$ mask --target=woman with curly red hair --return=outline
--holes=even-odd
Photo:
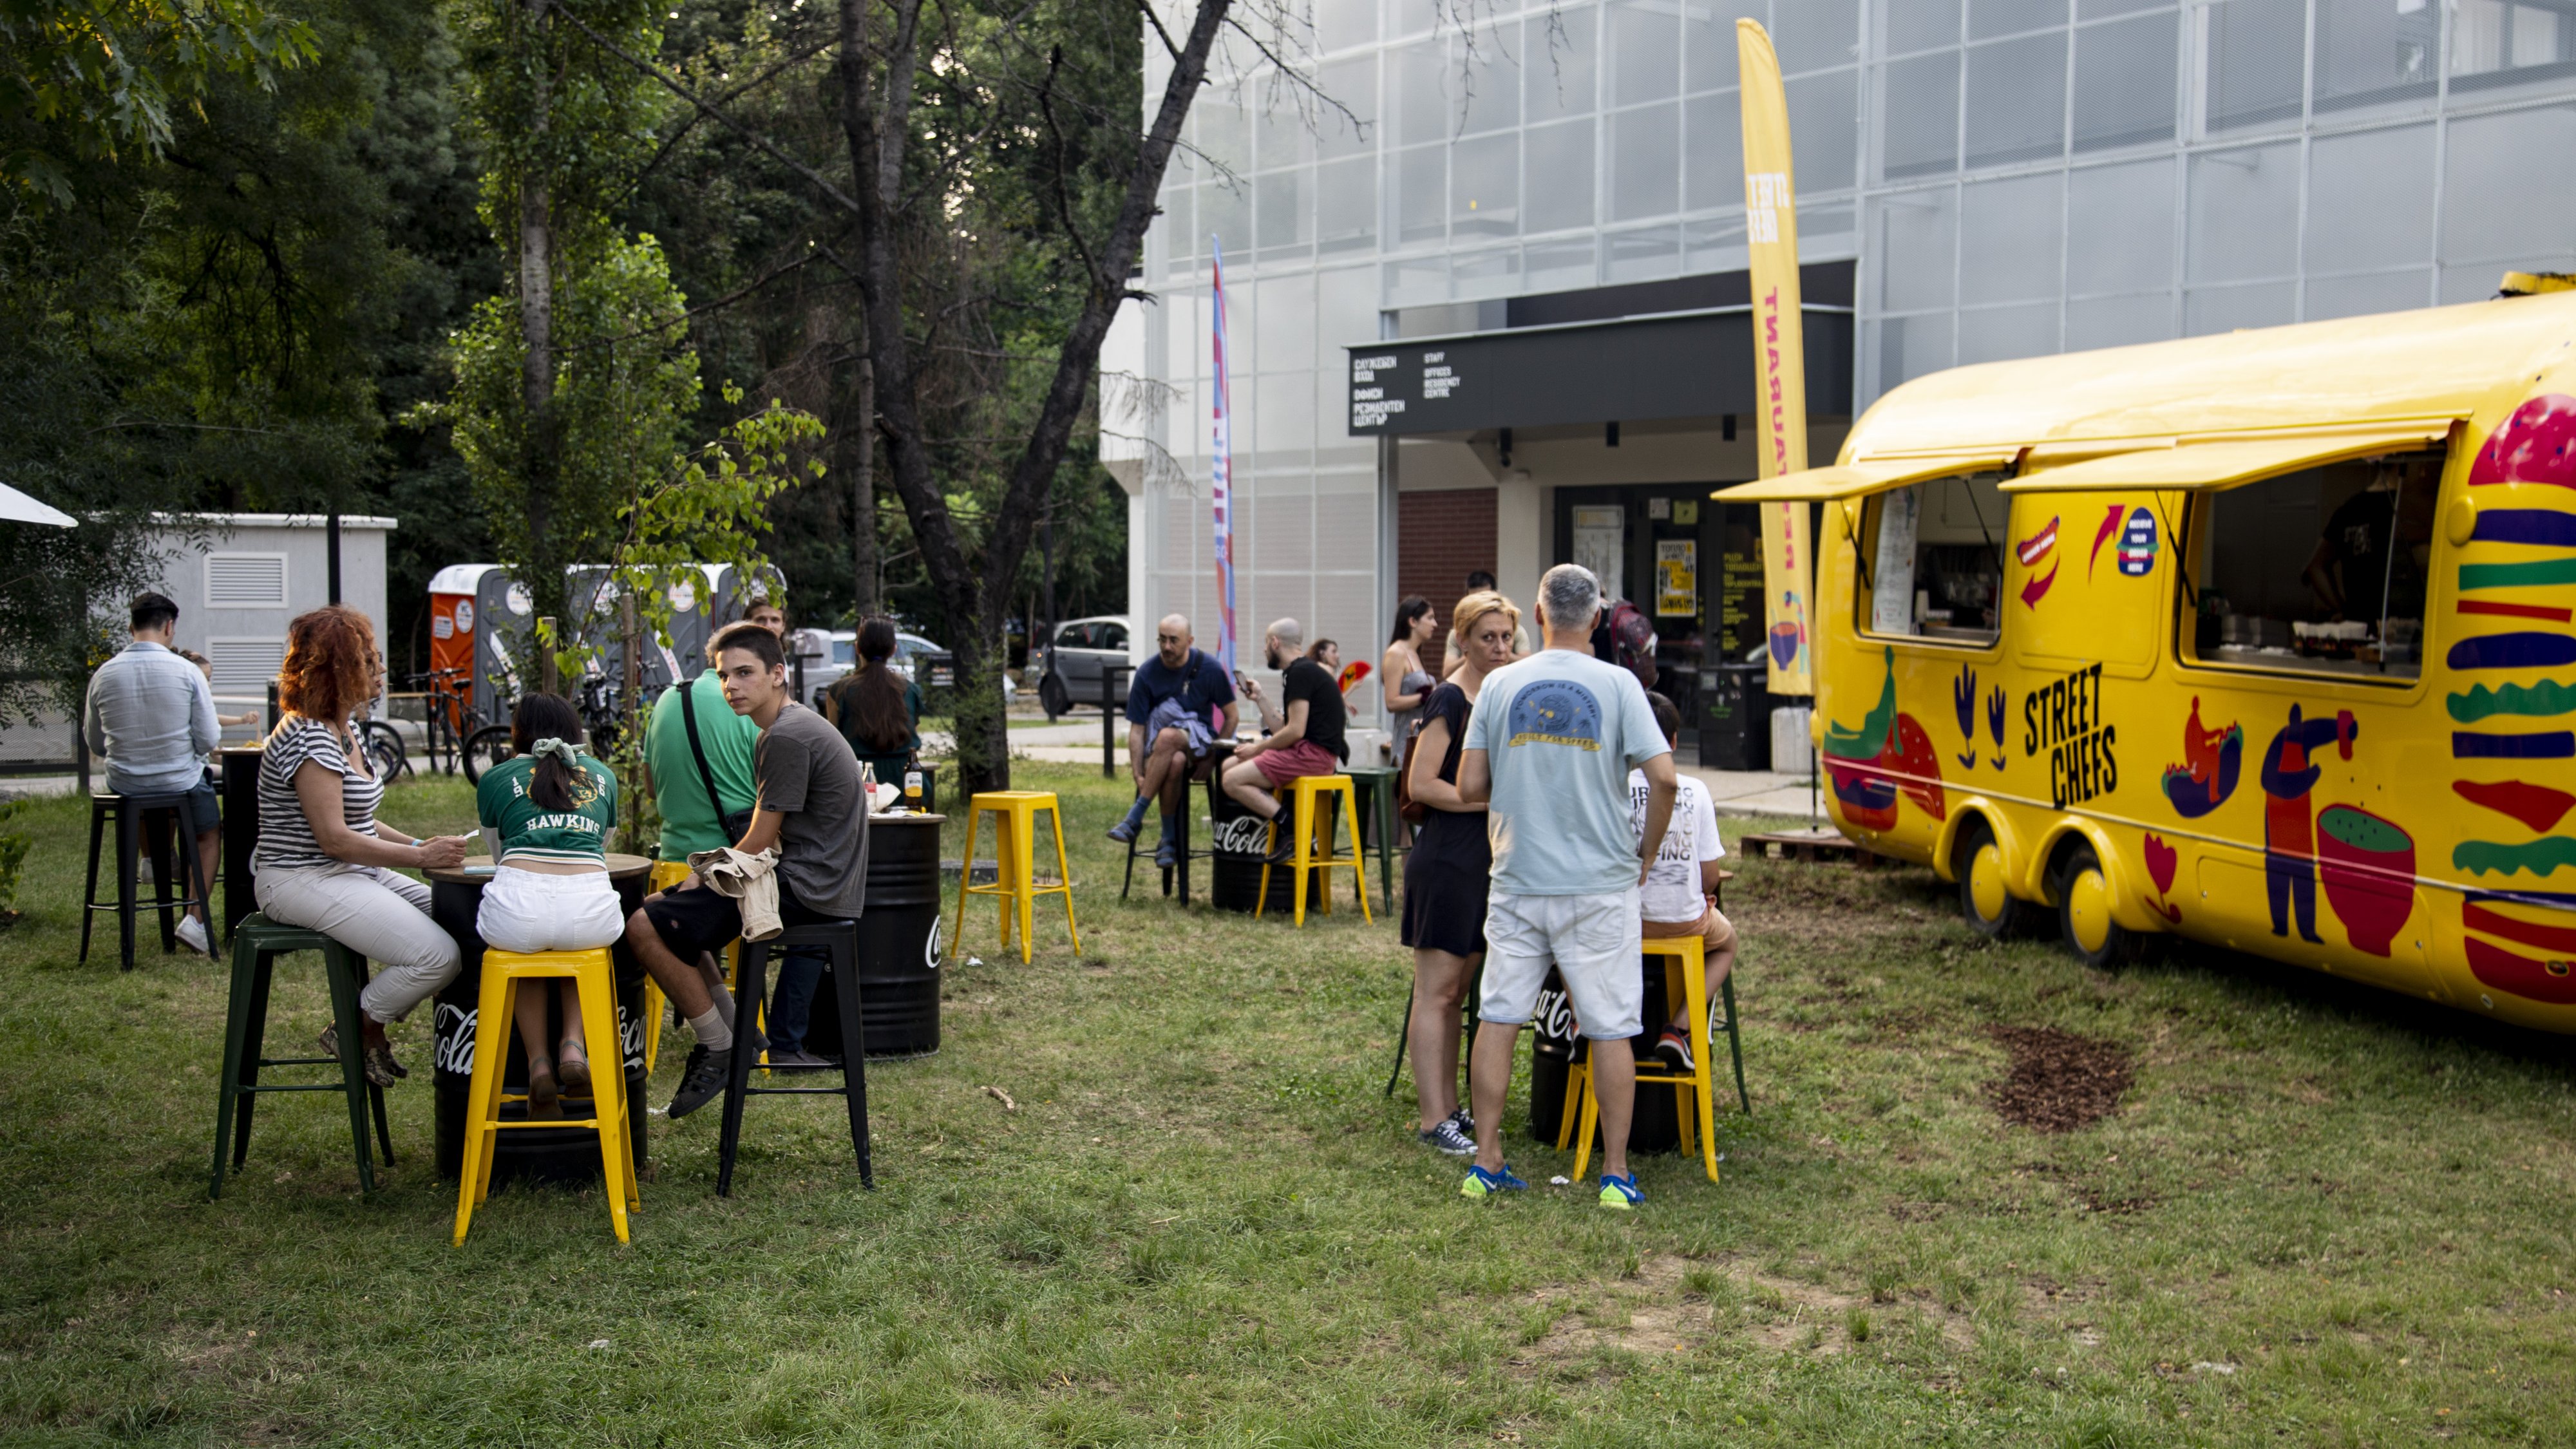
[[[299,616],[289,623],[287,653],[279,678],[282,720],[264,744],[259,776],[260,842],[253,858],[255,899],[268,920],[326,933],[381,968],[362,994],[363,1062],[369,1082],[386,1087],[407,1073],[393,1058],[384,1028],[453,980],[461,968],[453,940],[430,919],[430,889],[393,869],[455,866],[464,859],[464,837],[417,838],[374,819],[384,788],[354,736],[353,713],[377,694],[383,672],[367,616],[336,604]],[[322,1033],[323,1050],[337,1056],[335,1027]]]

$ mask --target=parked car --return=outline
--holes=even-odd
[[[829,630],[830,653],[827,659],[809,659],[806,667],[807,703],[811,706],[824,690],[851,672],[857,665],[855,630]],[[916,659],[923,654],[945,654],[949,652],[942,646],[918,634],[898,631],[896,651],[891,662],[896,671],[908,680],[916,677]],[[1006,708],[1016,699],[1017,689],[1006,671],[1001,680],[1003,700]]]
[[[1130,621],[1124,616],[1097,616],[1063,622],[1054,631],[1050,653],[1037,684],[1038,699],[1050,718],[1061,716],[1077,706],[1115,703],[1104,698],[1110,668],[1129,666]]]

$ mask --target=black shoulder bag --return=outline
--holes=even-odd
[[[754,813],[751,809],[729,812],[725,810],[703,750],[695,720],[693,700],[693,682],[685,682],[676,687],[680,697],[685,732],[700,779],[730,845],[740,842],[750,831]]]

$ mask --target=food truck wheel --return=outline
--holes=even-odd
[[[2111,918],[2111,885],[2091,844],[2079,843],[2070,850],[2059,878],[2059,907],[2062,938],[2071,954],[2088,967],[2105,968],[2130,957],[2133,935]]]
[[[1041,679],[1038,692],[1041,705],[1048,719],[1052,721],[1070,712],[1072,705],[1067,687],[1059,674],[1050,672]]]
[[[1980,819],[1971,819],[1963,826],[1957,843],[1958,879],[1963,917],[1972,928],[1988,938],[2000,938],[2012,930],[2019,916],[2022,904],[2005,889],[2005,859],[1990,827]]]

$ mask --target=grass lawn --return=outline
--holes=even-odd
[[[2236,957],[2193,950],[2108,975],[2079,969],[2049,940],[1977,941],[1929,873],[1746,862],[1728,902],[1747,939],[1739,990],[1754,1115],[1721,1101],[1722,1186],[1673,1155],[1640,1159],[1645,1210],[1615,1215],[1564,1189],[1481,1207],[1457,1197],[1458,1166],[1414,1144],[1410,1087],[1379,1097],[1410,972],[1392,924],[1343,913],[1305,928],[1115,897],[1120,856],[1100,835],[1123,793],[1088,767],[1021,766],[1017,780],[1066,798],[1085,950],[1078,962],[1041,910],[1036,963],[999,959],[983,912],[947,985],[945,1051],[872,1070],[879,1190],[860,1192],[834,1100],[754,1102],[732,1200],[713,1197],[717,1112],[653,1125],[652,1168],[631,1247],[615,1245],[597,1192],[506,1191],[478,1212],[468,1245],[449,1247],[454,1186],[432,1176],[426,1012],[395,1032],[414,1077],[389,1093],[399,1164],[361,1201],[336,1097],[270,1098],[247,1172],[218,1204],[204,1197],[225,994],[217,966],[156,952],[122,975],[109,948],[76,966],[82,802],[35,804],[22,923],[1,936],[0,1439],[10,1443],[1109,1444],[1416,1445],[2566,1443],[2576,1440],[2567,1216],[2576,1122],[2563,1043]],[[2112,1115],[2071,1132],[2040,1133],[1997,1116],[2009,1028],[2055,1028],[2106,1044],[2131,1080]],[[271,1040],[307,1038],[325,1019],[317,965],[281,969]],[[469,819],[461,786],[401,786],[386,817],[420,830]],[[1539,1183],[1571,1161],[1516,1138],[1513,1163]],[[653,1088],[664,1104],[687,1041],[681,1031]]]

